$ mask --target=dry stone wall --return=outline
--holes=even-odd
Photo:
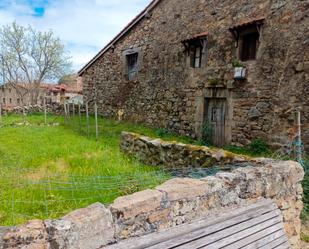
[[[153,189],[146,190],[116,199],[111,205],[107,206],[97,203],[86,208],[75,211],[57,220],[35,220],[20,226],[9,228],[0,228],[0,249],[13,249],[17,248],[30,249],[96,249],[108,244],[132,237],[139,236],[166,229],[217,213],[254,202],[263,198],[273,199],[282,211],[285,229],[288,235],[291,245],[296,249],[300,249],[300,231],[301,225],[300,214],[303,208],[302,197],[303,192],[301,182],[304,176],[303,168],[297,163],[292,161],[276,161],[260,158],[262,159],[249,159],[247,167],[237,168],[230,172],[221,172],[201,179],[179,178],[172,179]],[[132,141],[147,140],[147,143],[151,143],[151,139],[139,138],[129,133],[124,133],[122,137],[122,148],[132,148]],[[154,146],[161,146],[158,140]],[[195,153],[195,148],[191,147],[191,152]],[[157,155],[156,149],[151,152]],[[152,153],[148,151],[148,156]]]
[[[277,148],[289,142],[289,129],[294,126],[295,117],[294,110],[297,106],[302,108],[303,137],[307,148],[309,141],[309,89],[308,85],[309,75],[309,54],[305,52],[308,46],[308,38],[303,34],[308,34],[308,1],[292,0],[221,0],[162,0],[148,15],[115,44],[83,73],[85,99],[92,100],[97,92],[100,113],[107,116],[115,116],[120,109],[124,111],[124,118],[139,122],[143,122],[156,127],[166,128],[184,135],[197,136],[201,134],[201,124],[205,118],[205,98],[227,98],[229,107],[226,122],[226,141],[238,144],[246,145],[254,138],[264,139]],[[233,36],[228,29],[236,25],[262,17],[266,19],[261,31],[260,45],[256,60],[246,63],[248,76],[245,81],[234,81],[232,61],[238,55]],[[193,37],[203,32],[208,32],[208,40],[206,60],[201,68],[191,68],[182,41]],[[123,52],[129,49],[139,49],[141,58],[137,80],[127,81]],[[212,85],[215,78],[220,84]]]
[[[237,155],[227,151],[217,149],[213,149],[203,146],[199,146],[174,142],[169,142],[144,136],[134,133],[122,132],[120,146],[122,151],[137,158],[144,163],[156,166],[159,165],[169,168],[186,168],[191,167],[195,168],[204,167],[209,167],[218,165],[243,163],[245,162],[247,166],[250,160],[248,157]]]

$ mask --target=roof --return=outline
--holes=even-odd
[[[193,40],[197,40],[196,39],[208,36],[210,34],[207,32],[204,32],[197,34],[188,39],[187,39],[182,42],[189,42]]]
[[[265,17],[261,17],[259,18],[253,19],[249,21],[241,23],[237,25],[230,28],[229,29],[230,31],[237,30],[244,28],[245,28],[252,25],[259,24],[259,25],[263,24],[263,23],[265,19]]]
[[[96,55],[78,72],[79,77],[80,76],[99,58],[110,48],[117,42],[125,35],[146,16],[150,14],[149,13],[153,8],[157,6],[157,4],[161,2],[163,0],[152,0],[150,4],[139,14],[119,33]]]

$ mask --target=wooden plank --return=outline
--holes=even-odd
[[[199,246],[202,248],[220,248],[230,244],[234,242],[244,238],[257,232],[267,228],[267,227],[275,225],[281,222],[276,218],[277,213],[272,214],[262,221],[262,223],[260,219],[252,220],[245,222],[221,231],[215,234],[212,234],[199,239],[187,244],[183,247],[180,246],[179,249],[192,248],[199,248]]]
[[[151,247],[148,249],[171,248],[177,246],[182,249],[182,244],[186,248],[187,243],[191,241],[190,245],[195,246],[195,242],[200,240],[202,238],[207,237],[207,240],[213,242],[220,239],[228,234],[232,234],[251,226],[255,223],[259,223],[268,219],[275,218],[278,214],[278,210],[274,210],[269,213],[254,218],[244,219],[245,216],[240,216],[212,226],[211,227],[203,228],[197,231],[195,231],[183,236],[174,238]],[[233,225],[232,226],[228,225],[231,224],[231,220]],[[198,241],[197,244],[201,244]]]
[[[286,242],[287,242],[287,237],[285,236],[283,236],[279,238],[261,247],[258,248],[261,249],[271,249],[275,248],[280,245]]]
[[[290,249],[291,248],[288,242],[286,242],[282,244],[274,248],[277,249]]]
[[[248,237],[245,239],[251,240],[251,244],[249,244],[245,246],[242,247],[242,249],[255,249],[268,244],[273,241],[283,236],[285,236],[285,232],[282,227],[283,227],[282,223],[279,223],[278,226],[281,227],[279,230],[274,232],[275,233],[270,233],[270,230],[276,227],[271,227],[268,229],[266,229],[256,234],[252,235],[252,237]],[[235,243],[235,247],[234,247],[234,243],[233,246],[232,244],[230,248],[240,248],[244,243]],[[262,238],[261,236],[265,234],[267,234],[263,237]],[[260,237],[259,239],[257,240],[253,240],[257,238]]]
[[[135,238],[122,241],[117,244],[102,247],[108,249],[128,249],[132,248],[137,249],[141,249],[149,247],[168,240],[172,238],[179,237],[181,238],[185,235],[189,233],[214,226],[211,231],[216,231],[216,229],[222,229],[222,223],[227,221],[226,226],[231,226],[238,223],[258,216],[273,210],[277,209],[277,207],[272,200],[266,199],[253,204],[247,205],[241,207],[235,208],[224,214],[219,214],[213,215],[201,220],[198,220],[192,223],[182,225],[163,231],[150,234],[139,238]]]
[[[269,211],[270,207],[265,208],[259,207],[258,209],[254,209],[247,213],[243,213],[231,219],[225,218],[227,219],[205,227],[200,226],[198,230],[192,231],[188,231],[184,234],[180,236],[173,236],[167,240],[160,240],[164,243],[154,244],[153,246],[149,245],[148,249],[155,249],[168,248],[172,247],[179,246],[193,240],[198,239],[207,235],[212,234],[218,231],[220,231],[229,227],[232,227],[239,223],[254,219],[255,218],[259,220],[261,215],[265,214],[265,212]],[[272,217],[276,214],[272,214],[271,217]],[[273,212],[275,211],[270,211]]]

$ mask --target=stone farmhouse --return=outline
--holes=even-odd
[[[300,107],[302,116],[303,139],[308,150],[309,140],[309,51],[309,21],[308,17],[309,1],[277,0],[154,0],[87,64],[78,72],[83,78],[85,99],[89,101],[97,101],[101,115],[115,116],[119,110],[123,110],[126,119],[168,129],[182,134],[197,137],[201,136],[204,127],[209,126],[213,142],[219,146],[232,143],[246,146],[252,139],[259,138],[265,140],[275,147],[279,147],[288,143],[293,136],[290,132],[295,126],[295,110]]]
[[[18,106],[29,105],[31,99],[27,84],[24,84],[20,83],[13,87],[11,84],[5,84],[1,86],[0,87],[0,103],[2,107],[8,109],[13,108]],[[42,105],[43,103],[43,97],[45,94],[47,90],[47,84],[42,85],[39,89],[38,94],[38,105]]]
[[[60,82],[59,84],[43,83],[40,85],[38,93],[38,101],[37,105],[44,106],[44,96],[46,99],[46,104],[62,104],[65,100],[70,99],[76,96],[82,96],[82,83],[81,78],[74,78],[76,79],[64,83]],[[11,84],[5,84],[0,87],[0,103],[4,109],[11,109],[15,107],[21,106],[30,105],[31,99],[30,92],[27,84],[19,84],[13,87]]]

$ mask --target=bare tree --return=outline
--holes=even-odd
[[[64,75],[70,73],[70,66],[71,68],[70,57],[65,53],[65,49],[60,39],[56,37],[52,31],[43,32],[35,30],[30,26],[27,27],[21,26],[15,22],[9,25],[3,26],[0,30],[0,81],[4,84],[9,84],[14,88],[23,104],[25,95],[30,95],[30,101],[32,104],[36,104],[38,100],[39,92],[42,82],[48,80],[52,81],[59,78]]]

